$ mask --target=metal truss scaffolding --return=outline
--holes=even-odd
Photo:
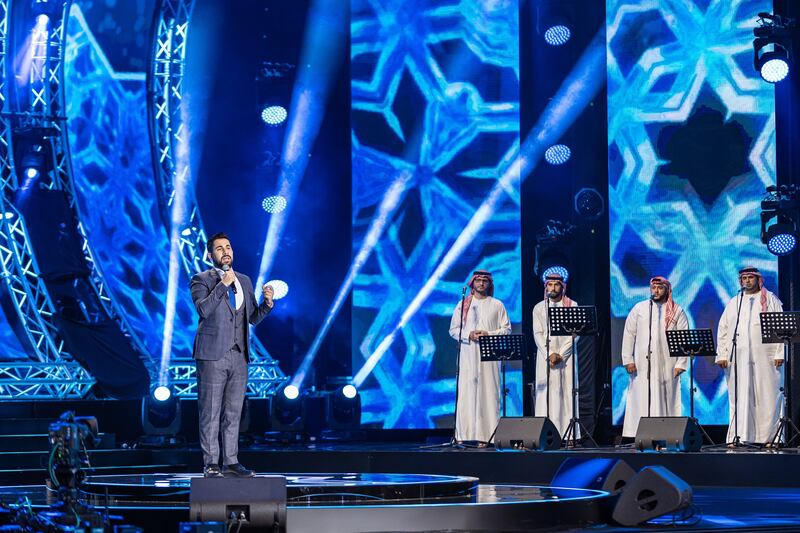
[[[0,398],[16,399],[82,397],[93,383],[86,370],[76,363],[66,349],[53,319],[56,311],[36,263],[35,252],[25,227],[25,221],[12,202],[19,188],[19,170],[15,165],[14,145],[20,136],[34,132],[47,148],[44,152],[49,159],[43,169],[38,185],[63,192],[69,203],[85,260],[90,273],[79,297],[96,304],[102,313],[102,319],[111,318],[128,339],[152,376],[155,371],[153,362],[110,297],[82,226],[72,180],[63,86],[64,37],[71,0],[60,0],[58,13],[50,16],[45,27],[35,26],[24,46],[31,46],[28,78],[14,89],[8,81],[17,79],[12,59],[21,51],[15,49],[15,43],[26,42],[9,33],[12,9],[25,13],[29,3],[0,0],[0,104],[2,111],[0,118],[0,256],[3,272],[0,293],[7,315],[10,309],[16,309],[16,316],[6,316],[28,355],[39,363],[15,363],[0,366]],[[28,27],[14,31],[29,31]]]

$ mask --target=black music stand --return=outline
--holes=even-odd
[[[577,445],[577,436],[579,427],[594,446],[598,447],[597,443],[579,420],[578,409],[578,390],[576,364],[576,336],[581,335],[593,335],[597,333],[597,318],[595,306],[550,307],[549,324],[551,336],[570,336],[572,340],[572,385],[573,415],[562,439],[565,446],[569,447],[571,441],[573,447]]]
[[[480,358],[481,362],[501,362],[502,382],[502,416],[506,417],[506,398],[509,392],[506,386],[506,362],[511,361],[522,360],[525,352],[525,336],[522,334],[509,334],[507,335],[486,335],[479,337],[479,342]]]
[[[688,357],[690,365],[689,371],[690,379],[690,417],[698,427],[711,445],[715,444],[694,415],[694,396],[696,389],[693,375],[693,365],[694,357],[717,356],[712,330],[708,328],[702,329],[674,330],[666,330],[666,336],[670,357]]]
[[[775,434],[767,446],[775,448],[788,448],[800,434],[800,430],[791,418],[791,381],[789,344],[800,342],[800,312],[792,311],[788,312],[760,312],[762,344],[784,343],[784,384],[782,388],[784,399],[784,411],[780,419],[779,425]],[[787,440],[785,444],[780,443],[781,435],[785,431]],[[790,429],[794,432],[792,436]]]

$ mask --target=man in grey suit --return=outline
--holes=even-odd
[[[223,233],[216,233],[207,240],[207,254],[215,267],[193,276],[190,283],[191,295],[199,317],[192,355],[196,361],[200,440],[203,456],[205,477],[237,476],[250,477],[255,475],[254,471],[246,468],[237,461],[239,426],[248,377],[249,347],[249,324],[256,325],[272,310],[274,290],[267,284],[262,289],[264,301],[258,306],[250,277],[233,271],[233,251],[228,237]],[[218,465],[221,451],[222,468]]]

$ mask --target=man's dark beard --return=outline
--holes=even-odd
[[[653,301],[657,303],[664,303],[667,299],[667,297],[665,293],[664,295],[663,295],[659,297],[653,297]]]
[[[216,259],[212,258],[212,262],[215,268],[219,269],[223,269],[224,262],[223,264],[222,262],[222,257],[219,262]],[[232,268],[232,262],[228,263],[231,268]]]

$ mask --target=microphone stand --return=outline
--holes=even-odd
[[[464,322],[464,306],[465,302],[466,286],[462,287],[462,293],[460,307],[460,320],[458,342],[458,347],[456,361],[456,378],[455,395],[454,418],[454,432],[450,442],[451,445],[457,445],[458,443],[456,436],[458,409],[458,404],[460,373],[460,356],[462,345],[462,338]]]
[[[725,444],[732,447],[758,447],[748,445],[742,442],[739,434],[738,419],[738,388],[739,383],[738,376],[738,366],[737,362],[738,356],[738,345],[737,341],[739,324],[744,293],[744,288],[739,289],[739,302],[737,308],[737,316],[732,340],[731,353],[728,360],[732,362],[734,374],[734,437],[732,442]]]
[[[738,291],[739,298],[735,326],[732,338],[731,348],[728,360],[729,364],[733,366],[734,378],[734,405],[733,409],[734,427],[734,437],[732,441],[719,445],[731,448],[737,448],[741,447],[750,448],[758,448],[758,446],[753,445],[742,442],[739,434],[738,421],[738,366],[737,362],[738,354],[738,345],[737,338],[744,292],[744,287]]]
[[[544,302],[546,306],[547,319],[546,328],[546,352],[545,356],[546,370],[546,418],[550,419],[550,376],[551,372],[550,359],[550,344],[551,340],[550,335],[550,298],[546,294]]]
[[[652,389],[651,382],[651,357],[652,353],[651,349],[652,337],[652,326],[653,304],[652,294],[649,301],[649,311],[648,334],[647,361],[647,381],[648,385],[647,408],[648,417],[651,417],[651,393]]]
[[[458,409],[459,382],[460,370],[460,356],[462,344],[462,338],[464,322],[464,308],[466,291],[467,287],[465,285],[462,289],[461,301],[459,308],[460,317],[459,332],[457,342],[458,344],[456,362],[456,375],[454,417],[454,427],[453,434],[448,442],[429,446],[421,446],[420,449],[433,449],[446,447],[463,448],[458,442],[456,438]]]

